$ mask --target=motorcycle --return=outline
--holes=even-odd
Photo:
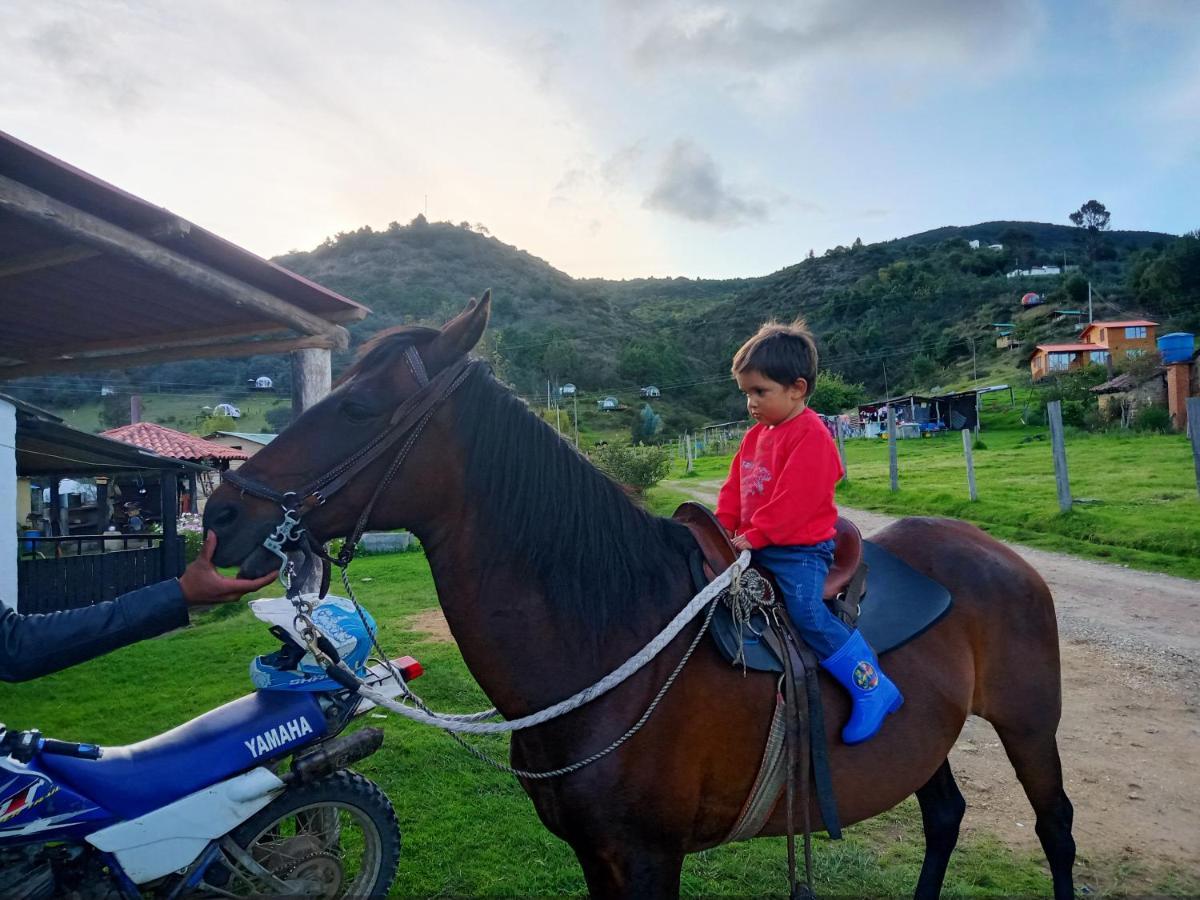
[[[383,743],[382,729],[365,727],[343,735],[351,721],[375,705],[356,694],[355,682],[318,662],[298,628],[292,602],[282,598],[251,601],[251,608],[281,643],[280,649],[251,662],[251,678],[257,690],[148,740],[118,748],[50,739],[35,730],[11,731],[0,725],[0,896],[7,898],[168,898],[264,896],[312,897],[378,896],[388,892],[398,864],[401,836],[394,809],[378,786],[347,767],[377,751]],[[413,657],[371,663],[374,623],[369,614],[345,598],[329,597],[314,606],[310,621],[319,627],[316,643],[327,659],[341,660],[358,678],[391,698],[408,695],[406,683],[423,672]]]

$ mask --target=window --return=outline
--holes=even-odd
[[[1091,351],[1090,358],[1092,364],[1106,365],[1109,361],[1110,355],[1108,351]]]
[[[1131,349],[1126,351],[1126,358],[1136,358],[1144,356],[1147,352],[1143,349]]]
[[[1068,369],[1073,354],[1065,352],[1048,353],[1048,371],[1063,371]]]
[[[1147,328],[1144,326],[1129,326],[1125,328],[1125,333],[1124,335],[1126,339],[1145,339],[1147,336]]]
[[[1100,342],[1107,342],[1106,332],[1106,328],[1100,328]]]

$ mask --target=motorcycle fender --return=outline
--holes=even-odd
[[[267,768],[258,768],[182,798],[168,805],[139,817],[94,832],[85,839],[100,850],[112,854],[134,884],[143,884],[189,866],[214,839],[220,838],[264,807],[284,790],[285,784]]]

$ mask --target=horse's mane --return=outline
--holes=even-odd
[[[519,399],[481,368],[456,392],[457,432],[466,452],[468,489],[482,512],[490,534],[478,550],[482,564],[511,563],[515,556],[544,587],[547,600],[564,622],[573,622],[598,645],[613,626],[639,624],[652,609],[665,607],[686,566],[686,551],[694,546],[684,526],[646,511],[627,498],[622,488],[597,469]]]

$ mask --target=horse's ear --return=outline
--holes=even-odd
[[[458,358],[468,353],[477,343],[485,330],[490,315],[491,299],[489,288],[478,300],[472,298],[464,310],[457,316],[442,327],[440,335],[433,339],[424,355],[426,364],[433,371],[439,370]]]

